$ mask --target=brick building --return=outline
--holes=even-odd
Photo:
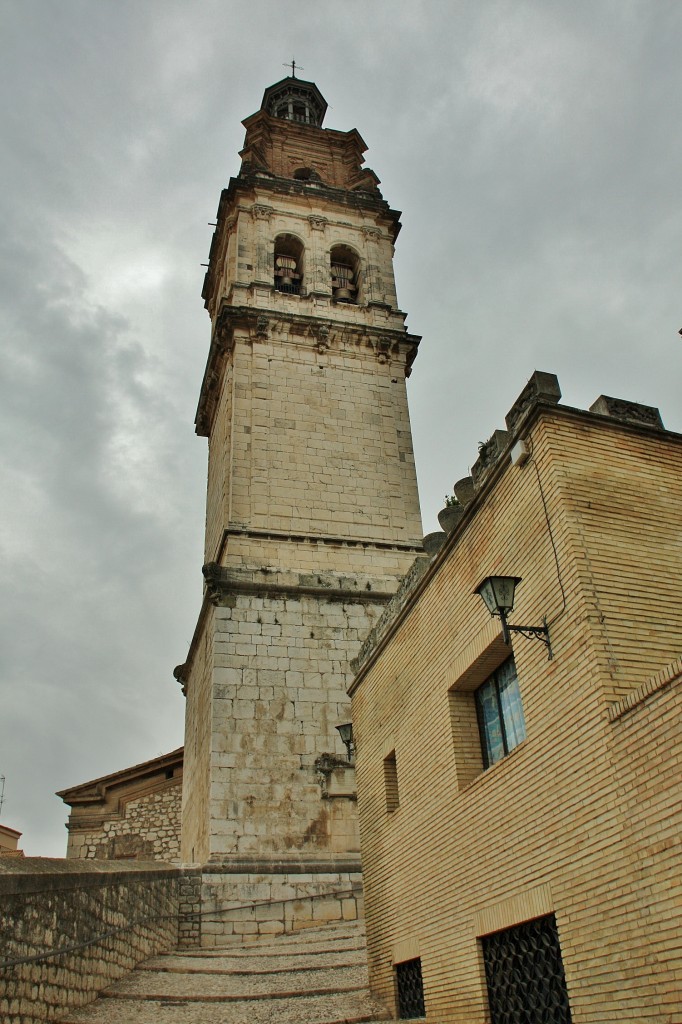
[[[421,558],[361,650],[351,688],[371,978],[374,992],[408,1017],[426,1012],[426,1020],[467,1024],[513,1022],[679,1021],[682,1002],[680,807],[682,652],[682,437],[664,430],[656,409],[603,397],[587,412],[561,406],[555,377],[536,373],[507,417],[508,432],[497,431],[481,452],[472,477],[454,488],[464,499],[456,524],[433,559]],[[509,622],[541,629],[547,620],[552,658],[541,634],[512,632],[504,643],[501,618],[489,614],[475,589],[492,575],[520,578]]]

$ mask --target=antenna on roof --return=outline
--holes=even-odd
[[[297,65],[296,66],[295,58],[292,58],[292,63],[284,63],[283,66],[287,67],[291,67],[292,71],[292,78],[297,78],[295,73]],[[299,70],[304,70],[306,69],[299,65]]]
[[[4,801],[4,797],[6,777],[4,775],[0,775],[0,814],[1,814]]]

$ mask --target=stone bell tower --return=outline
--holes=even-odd
[[[197,433],[208,438],[209,454],[205,552],[205,596],[187,662],[175,670],[187,696],[183,815],[183,861],[202,863],[216,901],[222,891],[259,893],[296,890],[295,877],[335,876],[337,887],[359,869],[353,774],[335,726],[349,717],[350,660],[423,545],[405,382],[420,339],[407,333],[397,302],[392,262],[400,215],[383,200],[375,174],[363,166],[364,143],[358,132],[323,129],[326,102],[315,85],[289,76],[266,90],[259,111],[247,118],[241,169],[221,195],[202,296],[212,321],[212,335],[196,420]]]

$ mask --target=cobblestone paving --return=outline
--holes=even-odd
[[[347,1024],[390,1019],[384,1007],[372,999],[367,988],[366,956],[362,924],[347,924],[309,929],[295,935],[204,952],[178,952],[152,957],[101,995],[97,1002],[63,1017],[59,1024],[244,1024]]]

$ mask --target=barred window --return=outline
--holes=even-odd
[[[399,1019],[406,1019],[423,1018],[425,1014],[425,1006],[422,975],[420,958],[415,958],[395,965],[396,982],[398,1001],[398,1011]]]
[[[571,1024],[570,1008],[557,927],[554,915],[550,915],[483,937],[482,942],[491,1024]]]

